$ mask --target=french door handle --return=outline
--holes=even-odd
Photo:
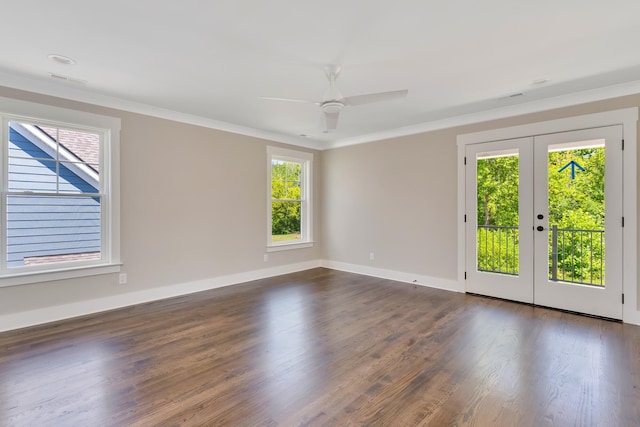
[[[540,225],[541,226],[538,226],[536,227],[537,231],[541,231],[540,232],[545,230],[545,228],[544,227]]]

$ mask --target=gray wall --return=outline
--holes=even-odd
[[[0,87],[0,96],[92,112],[121,118],[121,251],[124,271],[128,274],[128,285],[118,285],[117,275],[107,275],[54,282],[0,288],[0,315],[111,296],[249,271],[319,259],[320,247],[269,253],[269,263],[263,261],[266,243],[266,145],[279,145],[268,141],[142,115],[92,106]],[[314,158],[315,181],[318,186],[321,158],[316,151]],[[319,221],[316,221],[315,235],[320,235]]]
[[[315,235],[318,242],[314,248],[271,253],[269,263],[264,263],[266,210],[265,147],[273,142],[126,112],[92,106],[0,87],[0,96],[9,97],[114,116],[122,118],[121,147],[121,220],[122,226],[121,253],[130,284],[120,287],[114,274],[58,282],[0,288],[0,314],[7,314],[155,288],[270,267],[320,259],[369,266],[451,280],[457,279],[457,193],[456,136],[460,134],[623,108],[640,106],[640,95],[631,96],[495,121],[315,153]],[[369,260],[369,252],[375,252],[376,260]]]
[[[321,202],[323,257],[328,260],[452,280],[457,280],[457,135],[631,107],[640,107],[640,94],[625,97],[482,123],[325,151],[322,154],[322,187],[324,192]],[[369,261],[369,252],[375,252],[375,261]]]
[[[323,254],[325,259],[447,279],[456,279],[457,245],[456,217],[457,213],[457,150],[454,132],[448,130],[331,150],[323,152],[322,175],[323,197],[321,203],[321,216],[323,223]],[[369,259],[370,251],[375,253],[375,261]]]

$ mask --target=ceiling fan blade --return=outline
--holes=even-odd
[[[324,116],[325,114],[326,129],[329,130],[335,130],[337,127],[339,113],[326,113],[325,111]]]
[[[269,100],[281,101],[290,102],[300,103],[313,104],[319,105],[319,103],[314,101],[305,100],[299,99],[281,98],[275,97],[264,97],[263,95],[262,99]]]
[[[398,90],[394,91],[375,93],[346,97],[341,100],[345,105],[354,106],[371,103],[390,100],[404,97],[408,95],[408,90]]]

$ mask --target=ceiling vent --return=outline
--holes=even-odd
[[[75,78],[68,76],[63,75],[54,73],[49,73],[49,75],[52,79],[69,82],[79,84],[86,84],[89,83],[85,80]]]

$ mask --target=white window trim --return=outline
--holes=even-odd
[[[313,237],[313,183],[312,179],[313,175],[313,153],[288,149],[272,146],[267,146],[267,190],[266,194],[267,208],[267,233],[266,240],[267,252],[273,252],[313,247],[314,242]],[[293,242],[280,242],[276,243],[272,242],[272,198],[271,200],[272,188],[271,163],[274,158],[281,160],[297,162],[303,164],[303,179],[301,191],[302,204],[301,205],[301,240]]]
[[[32,283],[45,282],[114,273],[119,272],[121,267],[120,252],[120,172],[119,155],[121,119],[57,107],[0,97],[0,117],[3,123],[7,123],[6,119],[66,126],[77,129],[84,127],[93,131],[98,131],[103,135],[102,164],[105,170],[109,172],[104,177],[102,246],[103,259],[95,261],[80,261],[68,263],[50,264],[11,271],[6,270],[0,273],[0,287],[12,286]],[[3,232],[0,241],[0,245],[4,246],[7,232]],[[8,129],[3,125],[3,140],[5,140]],[[3,163],[0,167],[1,177],[5,175],[4,170],[5,166]],[[2,223],[2,229],[5,230],[6,225]]]

